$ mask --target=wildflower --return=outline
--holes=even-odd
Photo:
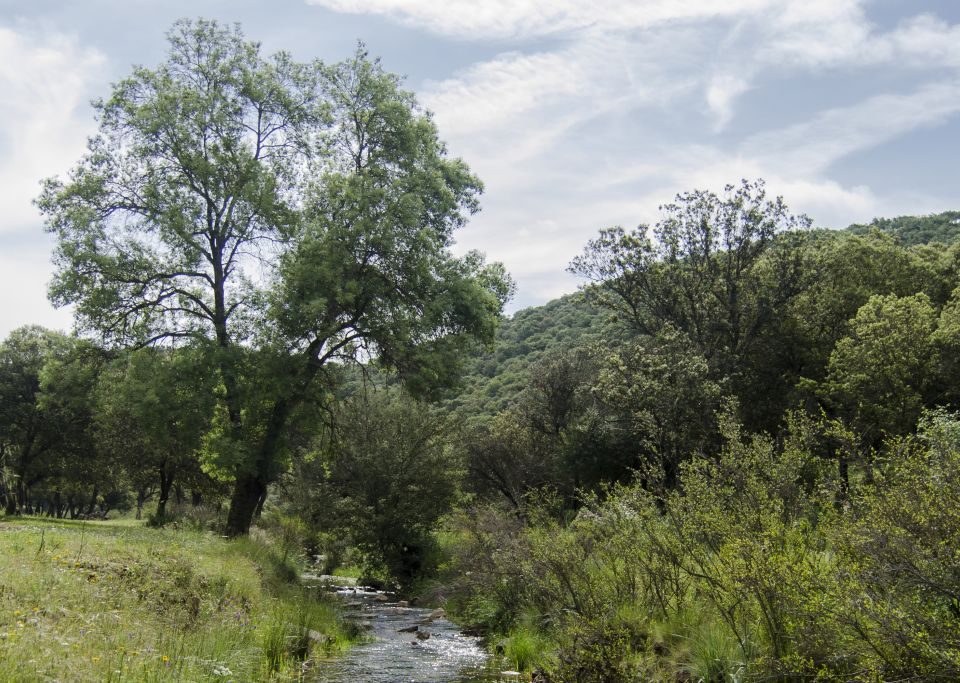
[[[95,655],[91,657],[91,661],[94,663],[95,663],[99,662],[101,658],[98,656]]]
[[[161,658],[161,660],[164,664],[168,664],[169,662],[169,658],[167,655],[163,655]]]

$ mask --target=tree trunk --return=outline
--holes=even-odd
[[[173,475],[167,473],[165,467],[160,470],[160,486],[156,514],[157,519],[161,524],[166,514],[166,507],[174,480]]]
[[[92,515],[96,508],[96,504],[98,495],[98,490],[95,485],[85,513],[88,516]]]
[[[227,523],[227,534],[231,536],[243,535],[248,533],[254,517],[262,507],[267,495],[267,486],[270,480],[270,466],[275,460],[281,441],[281,436],[292,407],[292,401],[281,399],[274,404],[253,472],[245,472],[237,477]]]
[[[840,484],[838,494],[837,507],[843,507],[849,501],[850,493],[849,470],[849,465],[848,460],[845,454],[841,452],[839,455],[838,465]]]
[[[265,485],[263,490],[257,502],[254,513],[255,518],[258,519],[261,517],[263,509],[267,497],[268,489]]]
[[[226,532],[230,536],[240,536],[248,533],[260,498],[265,495],[267,485],[265,479],[258,474],[245,474],[237,477],[228,515]]]

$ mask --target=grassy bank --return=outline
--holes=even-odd
[[[140,681],[271,680],[300,680],[315,660],[333,654],[349,641],[350,635],[332,607],[313,591],[296,585],[296,573],[263,542],[251,539],[228,541],[207,532],[151,529],[125,522],[73,522],[28,518],[0,521],[0,680]]]

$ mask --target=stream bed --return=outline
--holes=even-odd
[[[489,657],[479,638],[461,633],[459,628],[444,617],[442,611],[409,606],[385,593],[358,586],[335,585],[337,577],[305,577],[308,581],[312,578],[320,582],[328,582],[328,590],[334,590],[343,602],[347,618],[359,622],[370,638],[334,659],[317,664],[314,680],[330,683],[486,683],[503,680],[518,680],[511,677],[504,677]]]

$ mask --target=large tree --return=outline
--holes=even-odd
[[[453,233],[476,208],[481,185],[462,161],[449,158],[432,121],[400,83],[360,49],[350,59],[335,65],[296,62],[283,52],[268,58],[239,31],[208,21],[183,21],[170,30],[168,59],[156,69],[136,68],[130,77],[116,84],[110,97],[95,103],[100,129],[67,181],[48,180],[38,202],[58,240],[52,298],[58,304],[74,303],[78,327],[116,345],[187,342],[205,349],[219,376],[221,411],[219,437],[209,442],[235,483],[228,523],[230,533],[245,533],[282,459],[284,434],[300,406],[315,392],[318,375],[332,360],[374,360],[400,371],[415,389],[426,392],[455,378],[456,358],[466,344],[489,339],[511,287],[501,267],[487,267],[476,253],[458,259],[449,254]]]
[[[738,186],[728,185],[722,195],[704,190],[678,194],[674,202],[660,207],[664,217],[652,228],[643,224],[630,232],[619,227],[603,230],[571,264],[570,270],[593,283],[585,289],[591,298],[614,311],[636,334],[652,336],[670,326],[686,335],[709,364],[711,379],[727,378],[738,396],[755,396],[759,390],[770,391],[770,399],[776,401],[788,386],[764,386],[770,332],[791,301],[808,285],[801,244],[803,232],[811,224],[807,216],[791,214],[781,198],[768,199],[763,181],[743,181]],[[746,415],[752,426],[772,427],[760,416]]]

